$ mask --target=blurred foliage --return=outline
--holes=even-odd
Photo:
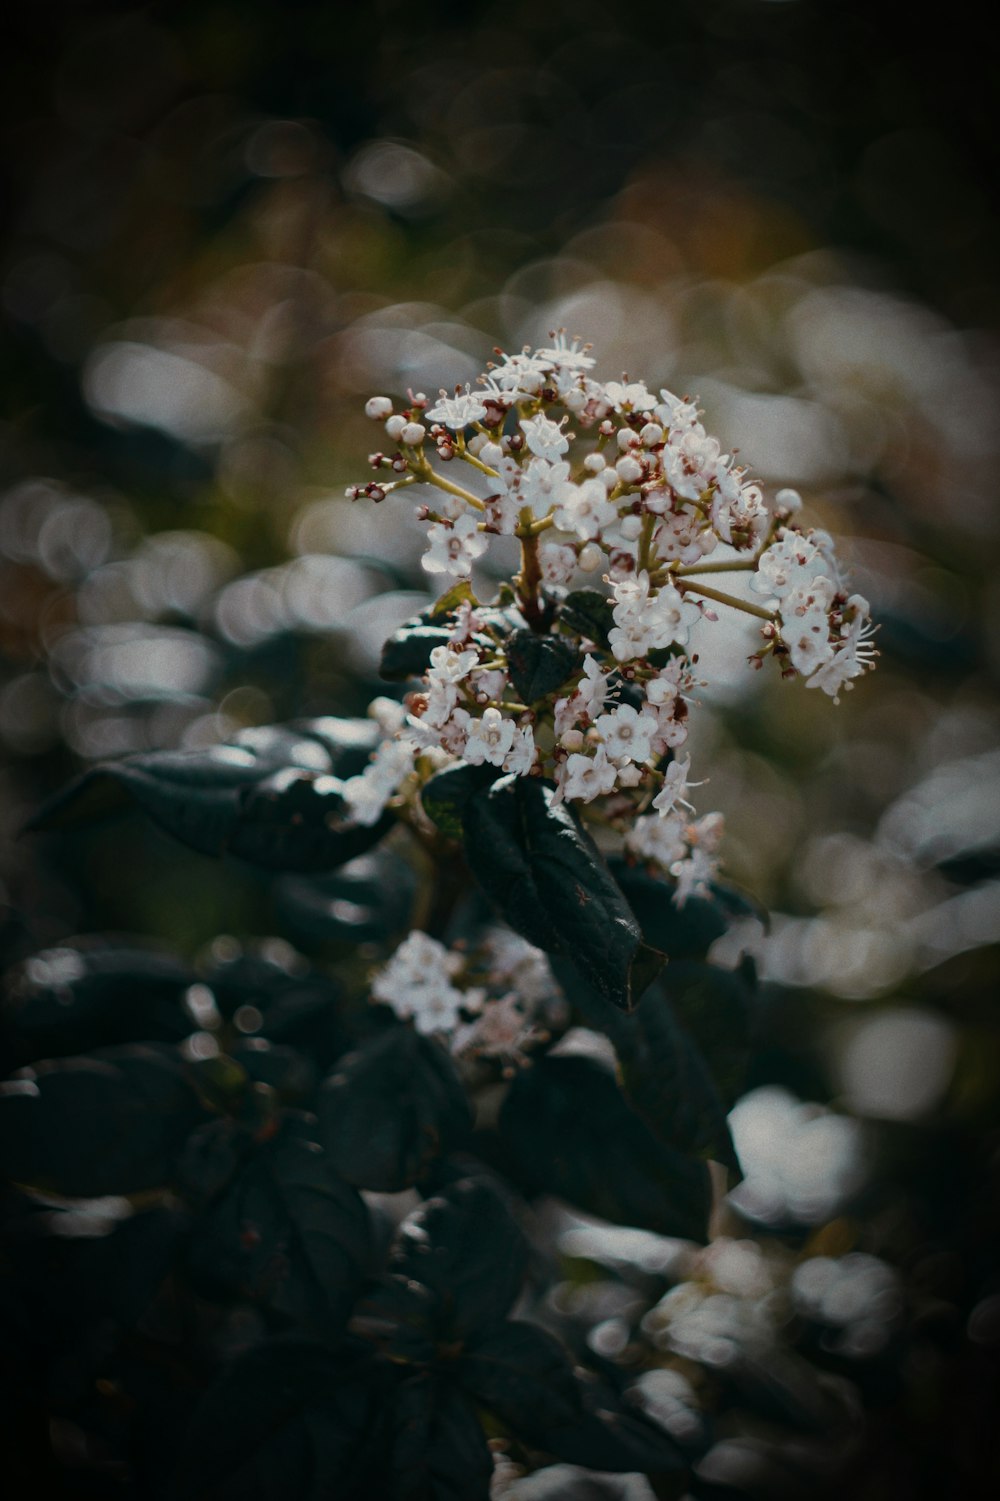
[[[374,689],[381,640],[427,603],[413,530],[340,499],[370,438],[359,412],[365,395],[471,379],[492,343],[514,347],[562,324],[596,342],[609,373],[637,368],[700,396],[715,429],[769,482],[797,484],[825,526],[853,537],[854,579],[880,619],[881,669],[838,709],[737,674],[703,705],[692,735],[727,823],[729,872],[775,913],[766,936],[746,916],[728,958],[754,943],[764,983],[749,1083],[731,1119],[746,1178],[726,1211],[781,1259],[784,1235],[812,1236],[812,1257],[869,1256],[893,1267],[902,1309],[864,1370],[817,1316],[812,1337],[859,1386],[869,1419],[844,1477],[859,1497],[935,1495],[982,1484],[1000,1337],[996,1209],[1000,1035],[997,1024],[1000,595],[996,582],[997,220],[994,49],[963,27],[920,27],[902,6],[830,7],[817,0],[678,0],[654,17],[600,6],[442,5],[422,14],[385,1],[360,7],[193,4],[23,9],[6,20],[3,161],[12,211],[0,272],[5,329],[0,354],[0,744],[4,747],[0,932],[7,965],[99,930],[152,936],[189,959],[220,934],[289,933],[312,954],[322,898],[233,863],[221,873],[145,825],[18,838],[27,817],[76,771],[108,757],[213,745],[277,719],[362,712]],[[794,1450],[801,1472],[761,1478],[766,1434],[723,1435],[703,1495],[815,1493],[830,1456]],[[649,1277],[589,1249],[569,1300],[583,1340],[616,1317],[607,1287]],[[65,1494],[101,1494],[110,1477],[60,1469]]]

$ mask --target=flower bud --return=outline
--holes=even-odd
[[[369,399],[365,406],[365,415],[373,420],[385,420],[393,411],[391,399],[383,396],[376,396]]]
[[[795,512],[801,509],[803,504],[801,496],[796,490],[789,488],[783,488],[776,493],[775,502],[778,507],[789,512]]]
[[[637,540],[642,530],[643,521],[640,516],[632,514],[624,517],[621,522],[619,528],[622,537],[629,541]]]
[[[640,440],[645,447],[652,447],[663,440],[663,430],[657,423],[647,423],[640,431],[639,436]]]
[[[578,729],[573,728],[565,731],[561,738],[560,743],[565,749],[571,752],[575,752],[580,750],[584,743],[584,734]]]
[[[410,422],[405,424],[400,435],[403,443],[409,446],[418,446],[423,443],[426,436],[426,427],[420,423]]]
[[[637,482],[641,477],[643,472],[641,463],[631,455],[627,455],[618,460],[616,467],[617,474],[623,483],[629,484]]]
[[[619,449],[624,452],[639,445],[639,438],[631,429],[623,428],[617,432],[617,442]]]
[[[399,440],[404,428],[408,425],[405,418],[398,414],[388,417],[385,424],[386,434],[394,441]]]
[[[594,452],[588,455],[584,460],[583,467],[592,474],[600,473],[606,466],[606,461],[602,454]]]
[[[588,542],[580,551],[578,559],[578,567],[585,572],[594,572],[601,565],[603,556],[600,548],[594,542]]]

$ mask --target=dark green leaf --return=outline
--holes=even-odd
[[[431,1289],[405,1275],[388,1271],[356,1307],[349,1326],[351,1332],[372,1341],[393,1364],[431,1366],[435,1359],[437,1297]]]
[[[459,1142],[470,1127],[470,1115],[465,1093],[450,1058],[440,1044],[399,1023],[368,1039],[362,1047],[344,1057],[324,1082],[319,1099],[320,1127],[324,1143],[337,1173],[356,1187],[393,1193],[418,1182],[432,1159]]]
[[[332,1336],[343,1326],[370,1263],[371,1243],[368,1213],[358,1193],[334,1175],[319,1145],[309,1139],[304,1122],[289,1118],[278,1138],[260,1145],[216,1203],[196,1223],[188,1253],[188,1267],[197,1284],[214,1296],[236,1297],[264,1305],[305,1326]]]
[[[182,1005],[183,996],[196,977],[180,960],[152,949],[96,947],[88,949],[61,948],[36,954],[21,967],[12,984],[3,1012],[3,1041],[11,1069],[40,1058],[67,1056],[92,1048],[140,1040],[179,1042],[192,1031],[192,1021]]]
[[[752,962],[746,962],[733,972],[692,960],[670,965],[664,975],[663,988],[675,1013],[700,1050],[723,1103],[728,1108],[735,1102],[744,1086],[750,1046],[750,1035],[755,998],[756,978]]]
[[[387,639],[382,649],[379,674],[386,681],[395,681],[420,676],[430,664],[431,654],[435,647],[447,645],[453,633],[452,628],[446,625],[431,625],[419,620],[402,626]]]
[[[550,1193],[611,1222],[701,1241],[706,1239],[711,1196],[707,1167],[658,1140],[629,1106],[611,1074],[594,1062],[573,1056],[542,1059],[518,1075],[501,1110],[498,1130],[511,1172],[529,1194]]]
[[[206,1120],[208,1114],[190,1073],[174,1049],[150,1046],[122,1046],[90,1055],[44,1064],[33,1080],[19,1078],[0,1085],[0,1174],[13,1181],[71,1197],[94,1197],[131,1194],[164,1186],[172,1180],[177,1156],[190,1133]]]
[[[643,867],[630,865],[619,857],[608,862],[637,919],[648,943],[666,953],[671,960],[703,957],[709,946],[727,930],[728,914],[714,894],[707,897],[689,897],[682,909],[673,903],[674,884],[663,877],[652,875]]]
[[[342,780],[362,772],[382,738],[378,725],[371,718],[343,718],[332,716],[323,716],[318,718],[295,720],[290,724],[289,729],[319,742],[329,757],[329,772]]]
[[[451,838],[461,839],[463,831],[463,813],[470,797],[488,788],[498,777],[498,769],[485,763],[481,765],[455,765],[437,773],[431,777],[421,791],[421,803],[426,814],[441,831]]]
[[[305,1338],[282,1338],[260,1344],[239,1357],[221,1375],[205,1397],[188,1432],[169,1494],[173,1501],[359,1501],[379,1495],[384,1445],[385,1381],[374,1364],[338,1355]]]
[[[455,1365],[455,1378],[516,1437],[559,1458],[607,1472],[668,1472],[683,1468],[686,1460],[673,1439],[635,1410],[629,1410],[616,1391],[588,1371],[579,1379],[564,1348],[552,1335],[534,1325],[511,1321],[471,1348]]]
[[[607,647],[609,633],[613,626],[613,601],[606,595],[597,590],[581,589],[570,592],[560,605],[559,620],[576,634],[592,641],[600,646]]]
[[[383,941],[407,927],[416,892],[416,872],[409,863],[383,850],[374,850],[331,873],[317,877],[283,876],[272,890],[281,927],[307,947],[314,944]]]
[[[317,740],[278,726],[243,731],[229,744],[188,751],[164,751],[134,756],[91,768],[42,807],[26,825],[31,830],[50,830],[72,826],[125,808],[133,801],[176,837],[205,853],[218,854],[223,851],[236,818],[240,790],[251,787],[277,770],[294,766],[317,773],[329,772],[331,760]]]
[[[30,820],[29,829],[48,830],[70,826],[136,804],[170,835],[200,852],[217,856],[227,853],[270,868],[298,870],[328,869],[357,856],[377,842],[393,822],[390,814],[371,827],[353,823],[342,796],[342,782],[329,772],[336,754],[327,748],[333,734],[303,734],[278,726],[242,731],[231,745],[212,746],[203,750],[154,752],[91,768],[48,803]]]
[[[378,842],[393,824],[393,815],[386,813],[372,826],[352,822],[349,809],[343,798],[343,783],[336,778],[288,768],[274,774],[239,797],[236,816],[225,846],[228,853],[257,865],[280,870],[306,872],[329,870],[358,856]]]
[[[579,663],[579,652],[565,637],[538,635],[529,629],[513,631],[506,642],[505,648],[511,680],[520,699],[529,705],[560,688]]]
[[[512,1434],[526,1442],[538,1444],[546,1433],[575,1425],[584,1416],[582,1393],[566,1351],[553,1335],[533,1324],[510,1320],[473,1343],[455,1364],[454,1379],[484,1407],[495,1414]]]
[[[527,1246],[522,1233],[497,1191],[485,1179],[464,1179],[456,1182],[411,1213],[402,1223],[389,1261],[390,1271],[429,1288],[436,1298],[435,1322],[439,1338],[447,1342],[461,1341],[503,1320],[520,1290],[526,1268]]]
[[[636,920],[597,848],[566,805],[554,803],[555,787],[541,780],[507,775],[467,801],[464,817],[466,858],[475,877],[513,929],[548,953],[565,953],[605,999],[628,1011],[662,967],[664,957],[645,943]]]
[[[738,1173],[739,1167],[727,1124],[726,1112],[703,1058],[693,1040],[679,1024],[666,997],[656,988],[648,992],[636,1010],[614,1036],[626,1097],[662,1143],[714,1159]]]
[[[389,1494],[391,1501],[489,1501],[493,1464],[483,1430],[470,1403],[461,1392],[427,1372],[406,1376],[397,1390],[393,1416],[394,1436]]]

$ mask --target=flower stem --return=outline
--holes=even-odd
[[[681,581],[684,593],[690,592],[772,623],[776,618],[773,612],[705,585],[697,584],[685,579]]]
[[[535,531],[530,507],[524,507],[521,512],[520,519],[516,532],[521,544],[521,569],[513,580],[525,618],[535,631],[543,629],[543,612],[539,600],[541,577],[538,537]]]
[[[463,500],[475,509],[481,512],[485,510],[483,502],[466,489],[451,482],[432,469],[428,463],[424,461],[417,472],[417,478],[434,485],[438,488]]]

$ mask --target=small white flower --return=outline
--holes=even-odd
[[[676,396],[665,389],[660,390],[661,403],[653,411],[661,424],[673,432],[682,432],[688,430],[697,429],[701,426],[698,421],[699,414],[697,406]]]
[[[457,390],[454,396],[450,396],[442,389],[440,393],[440,400],[425,413],[429,421],[441,423],[457,432],[469,425],[481,421],[486,415],[486,406],[480,394],[472,392],[467,385],[465,392]]]
[[[655,404],[655,399],[642,382],[627,383],[609,382],[604,387],[606,397],[617,412],[643,411],[652,410]]]
[[[686,825],[684,819],[678,814],[669,814],[660,817],[646,816],[638,818],[633,826],[625,835],[625,847],[640,858],[653,861],[667,871],[677,861],[683,859],[687,853],[687,846],[684,835]]]
[[[393,413],[392,402],[388,397],[376,396],[371,398],[366,402],[365,409],[366,416],[373,420],[383,420]]]
[[[516,729],[511,748],[506,755],[502,763],[504,772],[520,775],[527,775],[531,770],[536,758],[536,749],[532,730],[529,724]]]
[[[564,461],[554,463],[542,458],[534,458],[523,472],[520,484],[520,504],[530,506],[535,517],[541,519],[575,493],[575,488],[569,480],[569,463]]]
[[[521,420],[520,425],[530,451],[537,457],[555,462],[568,450],[569,443],[560,423],[555,423],[541,413],[531,418]]]
[[[354,821],[366,826],[372,826],[377,822],[390,798],[397,792],[402,781],[413,769],[413,761],[416,748],[414,741],[409,738],[382,741],[364,772],[346,780],[343,785],[343,797],[350,809]]]
[[[601,715],[596,721],[595,728],[600,735],[609,758],[620,765],[629,762],[644,762],[652,755],[652,739],[658,728],[658,720],[655,715],[645,711],[641,713],[631,706],[624,704],[617,707],[610,713]]]
[[[600,479],[590,479],[568,490],[554,512],[555,523],[561,530],[573,532],[583,540],[588,541],[599,537],[603,528],[612,525],[617,520],[617,508],[608,499],[606,490]]]
[[[595,755],[571,754],[560,769],[559,788],[563,799],[577,799],[587,802],[613,791],[616,783],[616,769],[602,745],[598,747]]]
[[[688,779],[690,768],[690,755],[682,761],[674,759],[665,769],[663,786],[651,804],[663,818],[674,812],[676,806],[681,806],[693,811],[693,807],[686,797],[689,786],[702,784],[691,784]]]
[[[487,708],[481,719],[473,720],[469,726],[465,749],[463,753],[464,759],[471,764],[481,764],[485,762],[500,767],[512,747],[516,728],[512,720],[505,718],[497,708]]]
[[[537,350],[535,358],[561,370],[578,372],[593,368],[596,360],[588,354],[589,345],[580,346],[579,338],[575,338],[569,344],[564,329],[550,335],[555,340],[551,347]]]
[[[449,527],[439,523],[432,524],[427,531],[430,545],[422,560],[423,568],[430,573],[446,573],[458,577],[469,577],[473,562],[485,552],[487,545],[487,538],[478,531],[476,522],[471,515],[463,514]]]
[[[426,674],[428,681],[442,683],[458,683],[468,676],[478,662],[478,652],[473,649],[457,650],[450,644],[433,648],[430,655],[430,664]]]
[[[492,372],[492,379],[501,390],[513,394],[536,395],[542,388],[552,363],[543,352],[533,356],[526,345],[521,354],[501,354],[502,363],[495,366]]]
[[[443,945],[423,932],[413,931],[404,940],[386,965],[374,976],[371,987],[372,1000],[390,1006],[400,1018],[413,1020],[416,1030],[424,1034],[452,1030],[460,1019],[460,1012],[466,1002],[466,995],[452,984],[452,979],[462,967],[462,957],[452,953]]]

